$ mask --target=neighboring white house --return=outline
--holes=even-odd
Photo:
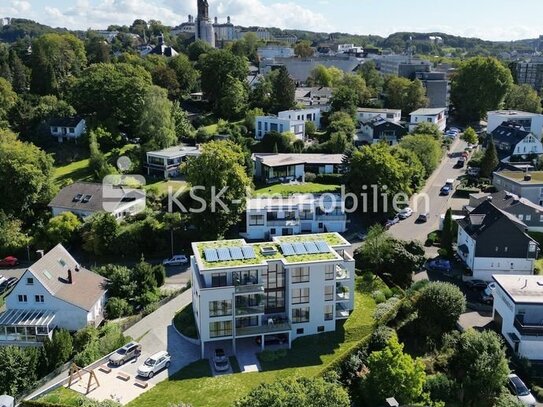
[[[543,206],[543,171],[533,171],[529,172],[517,171],[502,171],[493,173],[493,184],[498,191],[507,191],[526,199],[538,205]]]
[[[288,119],[292,121],[302,121],[306,122],[310,121],[314,123],[318,130],[321,128],[321,108],[307,108],[309,109],[290,110],[286,111],[282,111],[278,113],[278,118],[283,119]]]
[[[0,342],[11,342],[41,343],[46,337],[50,337],[55,328],[62,328],[72,331],[76,331],[89,325],[98,326],[104,318],[104,308],[106,297],[105,278],[82,267],[78,263],[60,243],[27,269],[22,276],[18,283],[6,299],[6,311],[0,314]]]
[[[277,236],[294,235],[304,233],[345,232],[347,218],[344,208],[344,203],[340,195],[325,194],[320,196],[309,194],[296,194],[288,197],[262,197],[250,199],[247,204],[246,214],[247,228],[244,237],[251,240],[268,240],[272,237]]]
[[[529,155],[543,155],[543,146],[539,138],[525,129],[516,122],[503,122],[500,126],[496,127],[491,133],[493,140],[497,150],[498,156],[502,161],[509,161],[511,156],[524,156],[524,160]]]
[[[496,287],[493,293],[493,317],[496,325],[507,343],[518,356],[532,360],[543,360],[543,354],[543,311],[543,276],[533,276],[497,275],[492,277],[496,283]]]
[[[488,120],[487,127],[487,132],[491,133],[504,122],[515,122],[523,127],[527,131],[532,133],[539,139],[541,140],[543,129],[543,115],[539,114],[514,110],[500,110],[496,111],[491,111],[487,113]]]
[[[273,131],[281,133],[288,132],[293,133],[297,139],[305,141],[305,120],[296,120],[284,119],[274,116],[257,116],[255,119],[255,138],[260,141],[265,135]]]
[[[258,47],[257,52],[259,59],[274,59],[279,57],[283,57],[287,58],[290,57],[294,57],[294,49],[291,47],[276,45],[265,45],[267,46]]]
[[[51,136],[56,137],[59,143],[62,143],[63,141],[76,140],[84,134],[86,130],[86,121],[82,117],[76,116],[74,117],[60,118],[52,120],[50,123],[50,132]]]
[[[150,151],[146,153],[146,162],[144,166],[147,168],[147,174],[149,175],[158,174],[164,178],[177,177],[180,173],[180,165],[188,159],[186,158],[199,156],[201,152],[198,146],[194,147],[188,146],[176,146],[157,151]]]
[[[145,192],[137,189],[118,187],[104,183],[76,182],[63,188],[59,192],[48,205],[54,217],[64,212],[71,212],[84,219],[85,218],[99,212],[110,212],[116,219],[120,220],[128,216],[137,214],[145,209],[146,201]]]
[[[367,122],[375,118],[379,117],[386,120],[390,122],[399,123],[401,120],[401,110],[397,109],[393,109],[365,108],[358,108],[356,114],[358,122]]]
[[[537,242],[528,235],[526,225],[513,215],[497,208],[490,200],[486,200],[467,215],[464,219],[458,220],[457,253],[471,272],[469,279],[480,279],[486,281],[491,281],[494,274],[530,275],[534,274],[534,266],[539,250]]]
[[[316,174],[335,174],[339,173],[345,156],[341,154],[296,154],[256,153],[251,156],[254,163],[254,174],[255,178],[267,183],[298,181],[305,182],[305,173],[310,172]]]
[[[422,123],[431,123],[436,124],[440,131],[444,131],[446,128],[446,108],[444,107],[442,108],[422,108],[410,113],[409,131],[413,132],[418,125]]]
[[[267,339],[272,336],[290,347],[292,340],[302,336],[334,331],[336,327],[336,320],[347,319],[354,306],[354,290],[355,262],[347,252],[352,245],[336,233],[275,237],[271,243],[248,244],[242,239],[236,240],[192,243],[194,254],[191,258],[193,311],[201,343],[201,358],[212,354],[214,347],[224,347],[226,342],[231,343],[234,350],[244,345],[243,338],[252,344],[256,339],[264,350]]]

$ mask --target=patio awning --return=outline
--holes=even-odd
[[[458,249],[465,255],[467,255],[469,253],[469,249],[467,245],[465,244],[463,244],[458,247]]]
[[[52,323],[55,318],[55,312],[48,310],[30,310],[12,309],[0,314],[0,326],[21,327],[47,327]]]

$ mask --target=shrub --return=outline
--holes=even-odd
[[[386,299],[390,299],[393,295],[393,294],[392,290],[388,287],[385,287],[381,289],[382,292],[386,298]]]
[[[456,389],[456,385],[454,381],[450,379],[444,374],[439,373],[435,375],[428,376],[426,382],[424,386],[424,391],[430,394],[430,398],[435,401],[442,401],[446,402],[450,401],[455,398]]]
[[[372,334],[369,344],[369,351],[371,352],[375,351],[379,351],[385,348],[388,342],[395,334],[394,329],[384,325],[379,325]]]
[[[315,179],[315,183],[316,182],[320,184],[332,185],[336,185],[341,184],[343,178],[343,174],[317,174]]]
[[[315,182],[316,178],[317,178],[316,174],[310,172],[306,172],[305,175],[305,182]]]
[[[400,299],[396,297],[393,297],[385,302],[378,304],[374,312],[373,316],[376,321],[380,321],[388,315],[390,319],[394,319],[397,314],[397,306]]]
[[[106,305],[106,312],[109,319],[115,319],[120,318],[124,316],[132,314],[132,308],[128,302],[124,299],[115,297],[111,297],[108,301]]]
[[[78,366],[83,367],[87,366],[97,360],[102,356],[100,352],[99,344],[100,343],[96,340],[87,345],[85,348],[74,357],[74,361]]]
[[[379,304],[384,303],[386,300],[385,294],[382,291],[378,290],[377,290],[372,293],[372,296],[376,303]]]

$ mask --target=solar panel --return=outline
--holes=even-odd
[[[244,256],[242,252],[240,247],[231,247],[229,248],[230,254],[232,259],[237,260],[243,260],[244,258]]]
[[[254,250],[252,246],[242,246],[241,249],[243,253],[245,259],[251,259],[256,258],[256,256]]]
[[[281,249],[283,253],[283,255],[288,256],[294,255],[296,254],[292,245],[293,244],[287,243],[282,243],[281,245]]]
[[[307,251],[307,253],[314,254],[319,253],[319,249],[317,247],[314,242],[305,242],[304,245]]]
[[[307,254],[307,251],[303,243],[295,243],[292,245],[296,254]]]
[[[211,262],[215,262],[219,260],[218,255],[216,249],[208,248],[203,250],[205,255],[206,261]]]
[[[220,261],[227,261],[232,260],[229,249],[225,247],[221,248],[218,248],[217,250],[218,256]]]
[[[330,250],[328,245],[323,241],[316,241],[315,243],[319,251],[319,253],[328,253]]]

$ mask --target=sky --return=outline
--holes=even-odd
[[[437,31],[457,35],[504,41],[538,37],[543,31],[543,26],[540,21],[543,11],[543,0],[328,0],[210,0],[210,16],[224,20],[229,15],[235,25],[250,26],[272,26],[281,28],[300,29],[323,32],[346,32],[356,34],[371,34],[385,36],[398,31],[430,32]],[[174,26],[186,21],[188,14],[196,14],[196,0],[0,0],[0,16],[28,18],[48,25],[73,29],[104,29],[111,24],[130,25],[135,18],[161,20],[164,24]]]

